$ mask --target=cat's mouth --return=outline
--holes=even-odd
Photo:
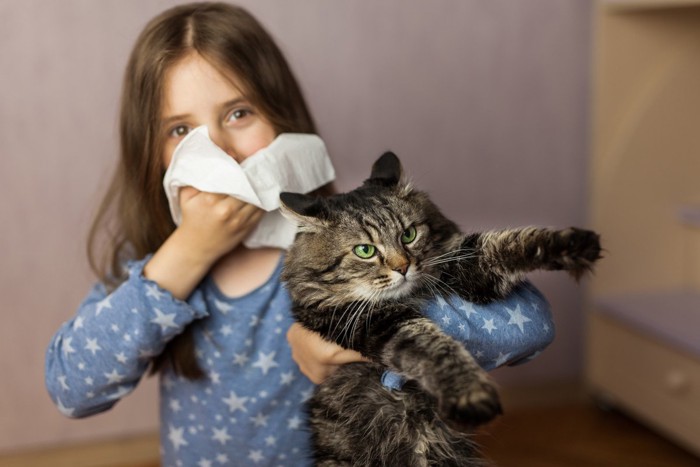
[[[382,298],[399,298],[404,296],[410,294],[414,287],[416,281],[410,280],[412,279],[402,276],[400,278],[394,281],[381,290]]]

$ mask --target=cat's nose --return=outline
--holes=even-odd
[[[409,267],[409,263],[407,262],[406,262],[394,267],[393,270],[405,276]]]

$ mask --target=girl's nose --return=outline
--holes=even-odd
[[[221,131],[211,130],[210,128],[209,132],[211,140],[220,148],[236,161],[241,162],[228,135],[226,135]]]

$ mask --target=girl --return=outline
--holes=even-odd
[[[140,35],[129,59],[124,82],[120,120],[121,158],[113,180],[95,220],[89,240],[90,263],[100,279],[73,316],[54,335],[46,356],[46,385],[61,413],[78,419],[107,410],[132,391],[150,366],[160,373],[162,465],[309,465],[310,457],[303,403],[313,390],[337,365],[363,359],[359,354],[335,346],[291,323],[289,298],[279,279],[283,252],[270,248],[248,249],[241,244],[260,218],[263,212],[234,198],[182,188],[180,199],[183,220],[177,228],[171,220],[161,180],[178,142],[193,128],[206,124],[213,141],[239,162],[268,145],[280,132],[315,133],[314,124],[296,81],[280,51],[260,24],[245,10],[223,3],[196,3],[171,8],[152,20]],[[522,358],[547,345],[552,338],[548,310],[541,296],[532,294],[515,298],[528,320],[544,322],[547,331],[499,344],[499,365]],[[493,328],[472,322],[487,338]]]

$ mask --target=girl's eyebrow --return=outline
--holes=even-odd
[[[183,114],[179,115],[176,115],[165,118],[161,120],[161,126],[168,126],[171,122],[188,119],[191,115],[192,114]]]
[[[219,108],[226,108],[243,103],[243,102],[247,102],[247,99],[243,96],[239,96],[237,97],[232,99],[221,104]]]

